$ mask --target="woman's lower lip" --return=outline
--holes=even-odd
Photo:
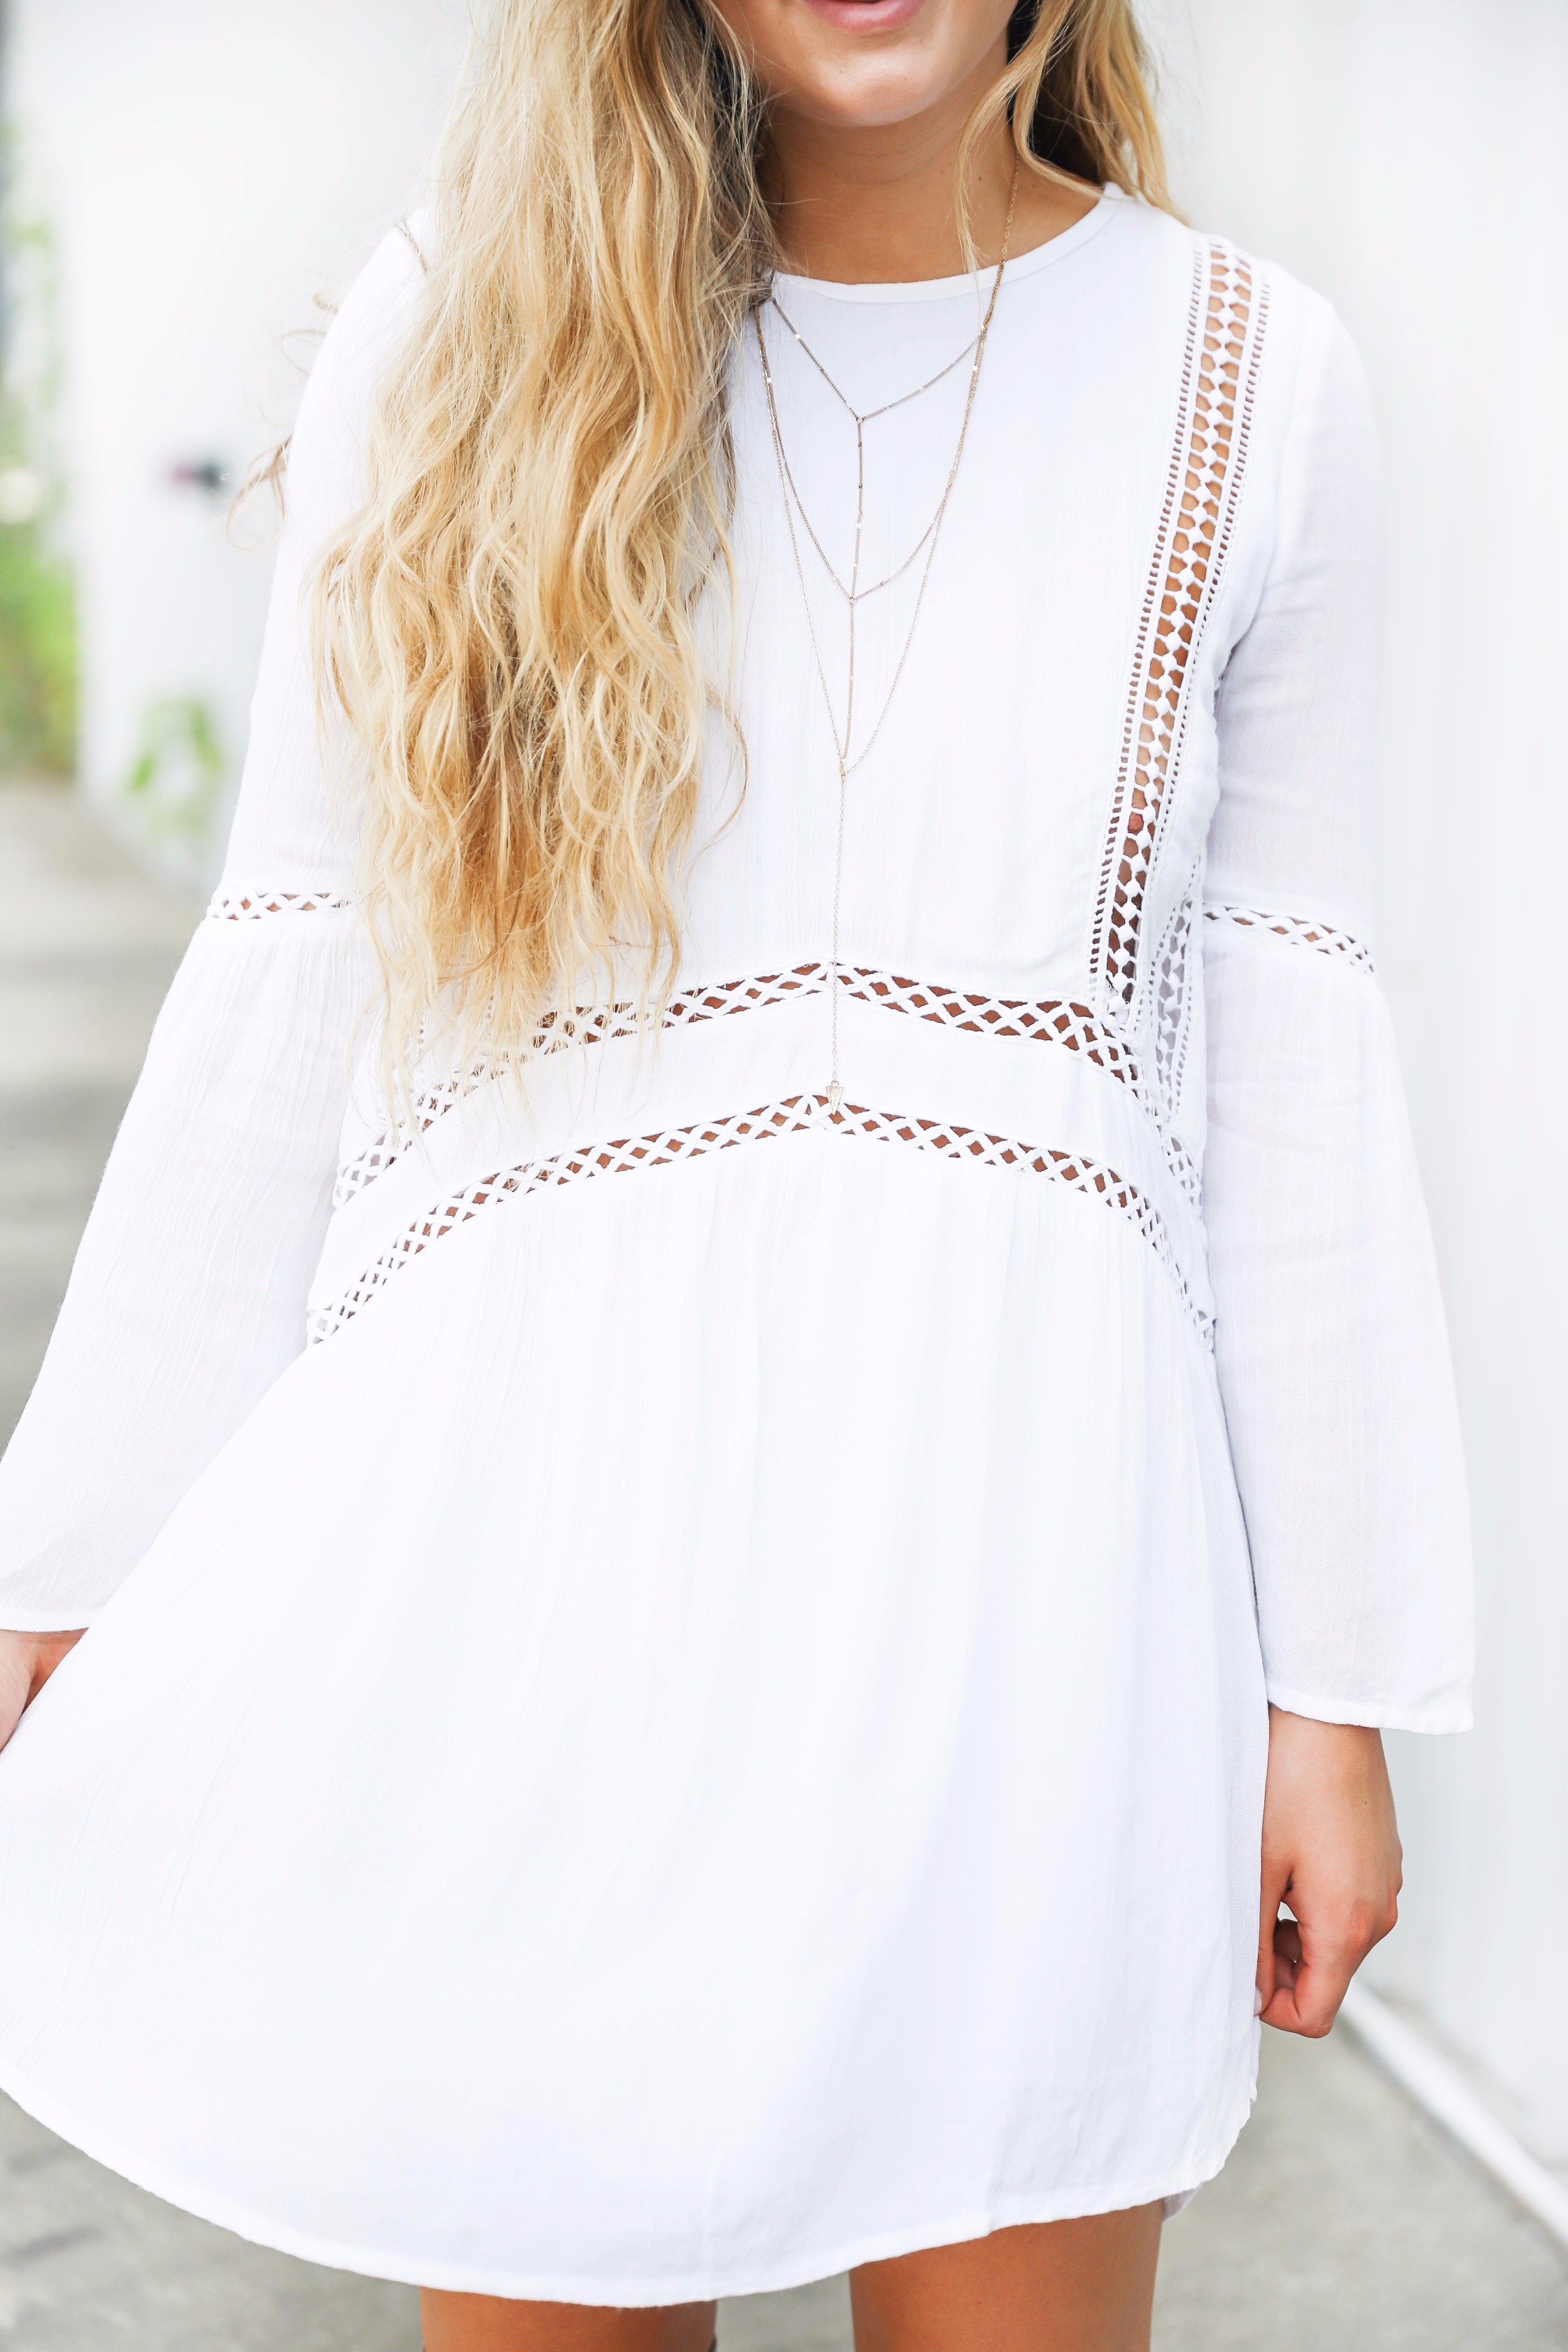
[[[912,19],[927,4],[927,0],[805,0],[805,5],[834,27],[866,34],[874,34],[898,29]]]

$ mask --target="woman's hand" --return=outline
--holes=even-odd
[[[81,1631],[29,1633],[0,1630],[0,1748],[9,1740],[25,1710],[68,1652],[82,1637]]]
[[[1318,2038],[1329,2032],[1352,1977],[1367,1953],[1396,1923],[1402,1855],[1380,1733],[1374,1728],[1329,1724],[1272,1708],[1262,1840],[1262,1896],[1258,1980],[1263,2021],[1283,2030]],[[1280,1902],[1289,1901],[1294,1919],[1279,1918]]]

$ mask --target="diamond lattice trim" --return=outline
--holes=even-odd
[[[267,917],[288,914],[353,911],[353,898],[322,893],[282,892],[214,896],[206,908],[206,920],[259,920]]]
[[[479,1087],[505,1075],[510,1065],[504,1056],[482,1058],[466,1070],[456,1072],[412,1097],[412,1121],[384,1132],[340,1170],[333,1192],[333,1207],[342,1206],[397,1160],[440,1118]],[[814,962],[783,971],[695,987],[670,998],[663,1011],[660,1028],[681,1028],[820,992],[826,982],[827,966]],[[637,1035],[642,1024],[634,1004],[581,1009],[570,1022],[547,1013],[531,1038],[529,1058],[580,1045],[595,1045]]]
[[[1255,289],[1250,265],[1231,248],[1218,242],[1197,247],[1175,439],[1138,635],[1091,945],[1091,968],[1102,976],[1109,1001],[1131,1006],[1136,992],[1144,900],[1172,780],[1179,770],[1194,661],[1224,571],[1245,465],[1266,307],[1266,289]]]
[[[840,991],[856,1000],[972,1034],[1057,1044],[1084,1055],[1140,1094],[1140,1072],[1124,1041],[1105,1027],[1085,1004],[1066,1001],[999,1000],[981,992],[949,989],[869,969],[857,968],[839,971]],[[781,972],[693,988],[669,1000],[660,1026],[683,1027],[826,991],[829,984],[829,966],[813,961]],[[504,1073],[505,1064],[488,1060],[450,1076],[413,1098],[413,1125],[381,1135],[339,1171],[333,1205],[342,1206],[399,1159],[416,1137],[476,1088]],[[635,1007],[617,1006],[580,1013],[572,1024],[542,1023],[531,1044],[535,1055],[577,1043],[595,1044],[636,1034],[639,1026]]]
[[[1100,1022],[1086,1005],[1069,1001],[1022,1002],[937,989],[917,982],[859,970],[841,974],[841,984],[855,997],[976,1034],[1056,1043],[1079,1053],[1121,1081],[1150,1114],[1158,1129],[1171,1169],[1194,1203],[1201,1198],[1201,1174],[1171,1127],[1161,1100],[1152,1099],[1143,1076],[1125,1040]]]
[[[1281,915],[1252,908],[1226,905],[1205,908],[1205,920],[1215,923],[1226,923],[1247,929],[1259,929],[1345,963],[1371,976],[1375,969],[1370,948],[1353,937],[1302,917]]]
[[[839,983],[850,997],[972,1034],[1056,1043],[1084,1055],[1137,1091],[1141,1083],[1138,1068],[1124,1041],[1096,1019],[1089,1006],[1063,999],[1037,1003],[997,999],[980,993],[953,990],[875,971],[857,969],[842,971]]]
[[[686,1161],[739,1146],[816,1130],[913,1147],[954,1161],[1033,1174],[1103,1202],[1125,1216],[1152,1249],[1177,1289],[1185,1311],[1206,1342],[1212,1319],[1195,1305],[1159,1212],[1136,1187],[1116,1173],[1080,1155],[1028,1145],[973,1129],[848,1105],[832,1110],[825,1095],[796,1096],[725,1118],[569,1150],[500,1171],[455,1193],[413,1223],[338,1300],[310,1316],[308,1338],[318,1344],[343,1327],[403,1266],[461,1224],[509,1199],[613,1174]]]

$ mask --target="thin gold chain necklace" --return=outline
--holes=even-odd
[[[864,425],[931,389],[963,360],[964,353],[923,384],[871,412],[858,413],[800,338],[795,337],[857,424],[858,457],[856,517],[848,603],[848,672],[844,730],[841,736],[813,616],[795,518],[793,479],[785,453],[773,382],[758,308],[752,315],[787,530],[817,678],[834,746],[838,779],[829,964],[831,1044],[827,1104],[836,1116],[844,1099],[839,1070],[839,1008],[842,881],[848,777],[866,761],[879,738],[903,675],[918,627],[944,519],[964,451],[981,371],[1008,256],[1019,174],[1016,163],[1001,251],[988,302],[974,343],[963,416],[952,459],[932,523],[900,571],[907,570],[924,545],[926,551],[910,625],[882,708],[863,746],[852,751],[856,675],[856,614],[860,596],[858,575],[865,509]]]
[[[806,358],[852,419],[857,436],[858,497],[864,499],[864,427],[934,389],[976,351],[977,335],[962,351],[926,382],[897,398],[868,412],[857,411],[779,302],[772,291],[766,299]],[[851,583],[843,581],[815,529],[785,454],[784,459],[785,478],[800,521],[830,579],[851,607],[891,585],[904,574],[927,545],[939,518],[935,514],[901,563],[879,581],[863,587],[858,585],[859,541],[857,533]]]

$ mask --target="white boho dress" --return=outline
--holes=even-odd
[[[476,1067],[428,1071],[415,1132],[377,1104],[371,970],[353,907],[352,816],[324,793],[297,592],[321,534],[354,505],[366,390],[424,281],[410,236],[389,236],[336,320],[308,391],[241,803],[224,879],[162,1014],[37,1391],[0,1473],[0,1625],[89,1628],[0,1757],[0,2084],[48,2125],[151,2189],[250,2236],[331,2264],[446,2287],[617,2305],[763,2290],[993,2228],[1180,2196],[1219,2168],[1249,2109],[1265,1699],[1324,1719],[1446,1731],[1467,1722],[1467,1531],[1442,1316],[1365,908],[1380,597],[1375,462],[1363,377],[1329,307],[1280,272],[1110,194],[1080,225],[1007,268],[963,457],[904,677],[847,801],[838,1003],[843,1108],[827,1102],[836,773],[752,341],[733,358],[740,609],[732,660],[749,767],[715,720],[678,986],[657,1039],[637,1036],[612,987],[579,1045],[541,1054],[530,1097]],[[975,332],[973,280],[873,288],[780,280],[789,319],[861,409],[923,382]],[[966,369],[868,429],[867,579],[895,567],[935,509],[963,409]],[[774,310],[763,315],[789,463],[828,553],[847,563],[854,431]],[[860,693],[876,711],[909,626],[920,565],[861,609]],[[808,544],[802,556],[831,687],[844,692],[844,606]]]

